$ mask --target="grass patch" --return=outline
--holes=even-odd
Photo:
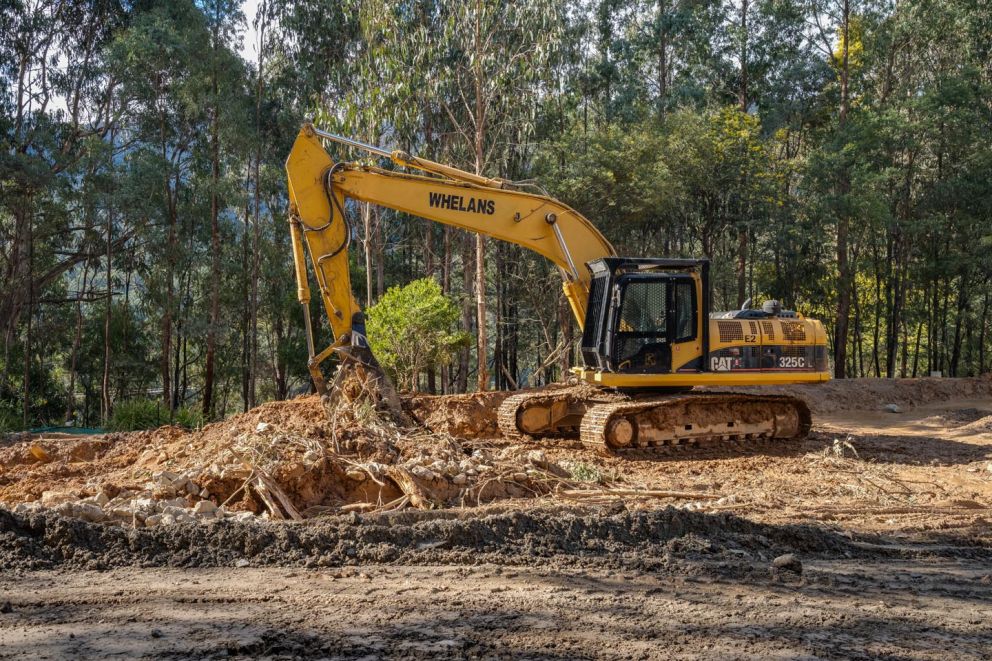
[[[153,429],[169,424],[191,429],[202,427],[204,422],[202,412],[197,409],[185,406],[178,409],[171,421],[168,409],[159,401],[155,400],[138,399],[118,403],[115,407],[108,426],[112,431],[135,431]]]

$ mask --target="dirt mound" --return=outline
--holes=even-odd
[[[317,396],[270,403],[191,433],[175,427],[89,439],[53,437],[20,438],[0,449],[0,500],[22,512],[44,507],[96,522],[149,526],[186,520],[214,520],[245,512],[280,519],[300,519],[335,511],[362,511],[478,505],[501,499],[539,496],[568,481],[568,472],[531,447],[468,441],[450,434],[453,430],[468,438],[495,435],[495,408],[506,393],[410,398],[410,410],[421,414],[425,428],[402,428],[378,416],[373,409],[350,404],[339,407],[329,419]]]
[[[403,400],[404,408],[416,421],[435,432],[466,438],[491,438],[499,435],[497,420],[497,411],[504,400],[514,392],[506,391],[494,391],[490,392],[442,396],[416,395]]]
[[[724,554],[729,558],[746,554],[767,559],[784,552],[801,552],[805,554],[864,553],[846,537],[814,526],[763,526],[729,514],[705,515],[670,508],[646,512],[608,511],[558,507],[520,512],[469,513],[412,511],[368,516],[332,517],[304,523],[280,525],[223,521],[210,525],[180,524],[166,528],[134,529],[90,524],[43,511],[25,517],[0,509],[0,565],[10,569],[43,569],[52,568],[101,569],[130,566],[206,567],[211,566],[335,566],[368,563],[434,564],[491,562],[501,564],[532,563],[538,558],[649,568],[664,564],[668,555]]]

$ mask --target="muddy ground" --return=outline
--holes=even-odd
[[[273,404],[193,434],[170,429],[106,439],[7,439],[0,450],[0,569],[0,657],[330,657],[735,658],[948,658],[989,658],[992,645],[992,384],[988,378],[900,381],[856,381],[782,390],[806,398],[814,412],[814,432],[800,444],[737,456],[609,457],[566,441],[515,444],[496,437],[492,420],[500,395],[410,399],[410,412],[435,432],[407,439],[348,423],[329,428],[315,399]],[[171,525],[67,517],[63,496],[92,501],[104,491],[138,489],[158,499],[162,470],[185,476],[189,502],[228,498],[238,484],[250,484],[229,501],[230,512],[201,519],[178,515]],[[266,495],[265,483],[284,494],[302,513],[298,521],[268,521],[289,513]],[[373,472],[386,488],[353,474],[356,465]],[[301,478],[298,467],[320,467],[318,481]],[[237,468],[250,474],[227,482],[218,477]]]

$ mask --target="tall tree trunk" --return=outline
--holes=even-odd
[[[77,294],[76,307],[76,327],[70,355],[69,384],[67,392],[66,405],[64,420],[68,423],[72,420],[75,407],[75,390],[77,371],[78,356],[82,338],[83,317],[82,308],[82,300],[87,290],[89,271],[89,263],[84,261],[82,288]]]
[[[477,390],[484,391],[488,390],[489,378],[487,365],[488,349],[486,310],[485,253],[485,237],[478,233],[475,238],[475,273],[477,332],[477,353],[478,357]],[[476,0],[474,77],[475,89],[474,139],[475,157],[475,174],[482,174],[484,159],[484,148],[486,137],[486,120],[484,104],[483,52],[482,41],[484,37],[481,26],[482,14],[482,0]]]
[[[737,300],[736,307],[739,309],[747,299],[747,267],[749,248],[749,224],[747,216],[748,211],[747,206],[742,200],[740,206],[741,216],[737,219],[741,225],[738,229],[737,262],[736,266],[737,288]],[[738,101],[739,111],[743,114],[747,114],[749,99],[749,88],[748,50],[749,46],[748,21],[749,0],[741,0],[740,15],[740,21],[741,39],[739,57],[740,63],[740,84],[738,90]],[[746,195],[748,174],[746,170],[742,174],[742,190]]]
[[[109,192],[107,214],[105,265],[106,293],[104,322],[103,353],[103,367],[101,383],[101,419],[105,424],[109,421],[112,410],[112,404],[110,390],[111,354],[110,346],[111,338],[113,287],[113,229],[115,213],[114,186],[112,182]],[[115,131],[110,131],[110,138],[111,150],[115,142]],[[113,182],[113,159],[111,158],[110,168]]]
[[[251,259],[249,238],[250,234],[251,214],[250,204],[246,199],[244,207],[244,218],[243,222],[241,266],[242,273],[241,284],[241,298],[242,302],[241,317],[241,388],[242,410],[247,412],[251,407],[250,397],[251,379],[251,313],[250,287]],[[251,184],[250,166],[246,176],[245,183],[246,190]]]
[[[463,305],[463,329],[470,334],[473,330],[472,298],[473,284],[472,272],[473,237],[469,234],[464,234],[462,255],[464,300]],[[459,368],[457,382],[457,392],[467,392],[470,355],[470,348],[464,347],[459,354]]]
[[[221,254],[219,223],[219,198],[218,193],[220,174],[220,164],[219,129],[220,107],[217,62],[219,48],[220,10],[220,3],[215,1],[215,14],[213,24],[213,59],[211,89],[213,100],[210,135],[211,169],[210,215],[211,225],[211,272],[210,319],[207,335],[203,397],[203,414],[206,419],[212,419],[214,412],[213,392],[214,386],[217,333],[220,322],[220,274]]]
[[[487,391],[489,384],[488,359],[488,341],[486,311],[485,253],[485,238],[479,233],[475,238],[475,251],[476,257],[475,274],[477,333],[478,374],[477,387],[478,391]]]
[[[962,274],[958,291],[951,359],[950,358],[949,375],[956,378],[959,374],[959,366],[962,350],[962,327],[968,312],[969,290],[969,275],[967,271]]]
[[[442,265],[442,291],[446,296],[451,294],[451,264],[453,257],[451,249],[451,228],[445,224],[443,231],[443,245],[444,257]],[[441,372],[441,390],[443,394],[450,394],[452,385],[453,375],[453,366],[449,364],[442,367]]]
[[[848,198],[850,193],[850,173],[846,163],[842,163],[838,175],[837,191],[840,204],[836,234],[836,253],[838,273],[838,281],[837,285],[838,297],[834,342],[835,378],[842,379],[846,377],[847,348],[851,298],[852,280],[848,256],[849,228]],[[849,102],[849,48],[850,0],[843,0],[841,29],[843,42],[840,81],[840,101],[838,117],[839,130],[843,135],[846,130]]]
[[[658,111],[660,116],[664,117],[667,109],[668,97],[668,90],[669,64],[668,60],[669,34],[667,24],[668,0],[659,0],[657,20],[659,28],[658,41]]]
[[[35,295],[34,286],[34,251],[33,218],[29,212],[27,218],[28,286],[27,309],[27,318],[24,345],[23,376],[22,390],[23,402],[22,422],[24,427],[27,428],[31,419],[30,415],[31,403],[31,377],[30,373],[33,335],[32,337]]]
[[[980,320],[978,344],[978,356],[979,354],[978,374],[981,375],[985,373],[986,364],[985,357],[986,329],[987,329],[989,308],[990,298],[989,293],[986,289],[983,299],[982,310]]]
[[[360,203],[360,213],[362,218],[364,235],[364,260],[366,276],[366,296],[365,307],[367,308],[371,306],[373,302],[373,276],[372,243],[373,239],[371,221],[371,203]]]

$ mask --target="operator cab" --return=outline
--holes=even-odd
[[[673,369],[673,347],[688,342],[708,344],[708,325],[699,323],[708,307],[708,260],[630,258],[602,258],[588,263],[592,278],[582,343],[582,352],[585,367],[618,373],[647,374],[671,373]]]

